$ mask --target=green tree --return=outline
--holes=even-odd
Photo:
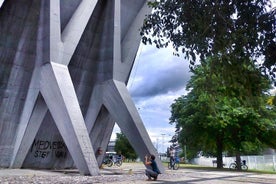
[[[185,56],[190,59],[190,63],[194,65],[197,54],[203,62],[207,57],[220,57],[222,62],[235,62],[243,64],[243,61],[256,63],[259,56],[264,56],[263,65],[263,72],[269,71],[270,77],[276,80],[276,59],[276,40],[275,36],[276,32],[276,10],[270,0],[251,0],[245,1],[223,0],[187,0],[183,1],[175,0],[156,0],[148,3],[153,8],[153,12],[147,16],[141,30],[142,42],[146,44],[155,44],[157,48],[167,47],[171,43],[177,53],[184,53]],[[243,59],[242,63],[239,58]]]
[[[200,130],[201,134],[206,134],[206,139],[202,136],[196,137],[197,134],[191,134],[192,138],[197,137],[202,142],[195,146],[207,147],[215,147],[218,153],[223,149],[231,150],[239,157],[239,151],[244,151],[243,146],[251,147],[265,138],[259,134],[263,122],[265,128],[271,121],[262,119],[268,112],[264,105],[263,90],[267,88],[267,82],[263,82],[260,72],[256,68],[257,61],[262,63],[262,72],[275,79],[276,68],[275,64],[276,52],[276,41],[275,37],[276,31],[276,12],[275,8],[271,7],[271,1],[267,0],[236,1],[232,0],[201,1],[189,0],[184,1],[172,0],[157,0],[148,3],[154,10],[145,20],[141,32],[143,43],[155,44],[157,48],[167,47],[170,43],[174,48],[177,54],[182,53],[189,59],[193,67],[198,55],[203,67],[194,72],[202,72],[203,76],[192,81],[192,94],[182,103],[188,103],[191,107],[186,111],[192,114],[193,118],[185,120],[188,130]],[[254,138],[252,135],[256,135],[257,138],[252,141],[248,141],[249,137]],[[212,62],[206,64],[208,57],[212,57]],[[201,123],[196,128],[192,121]],[[210,130],[210,132],[202,132],[200,128],[205,128],[202,130]],[[197,105],[188,102],[194,99]],[[264,60],[259,60],[260,56],[264,56]],[[255,128],[253,132],[248,131],[253,127]],[[206,68],[209,74],[205,76]],[[218,167],[220,164],[220,158],[218,158]],[[223,131],[228,129],[232,131]]]
[[[268,145],[272,147],[276,147],[275,142],[267,138],[275,135],[275,110],[266,108],[267,97],[264,92],[269,89],[269,80],[263,76],[259,70],[253,65],[250,66],[246,65],[232,65],[222,62],[218,65],[213,66],[213,62],[218,58],[207,60],[201,65],[194,70],[194,74],[188,84],[187,89],[191,91],[185,96],[178,98],[171,106],[172,115],[170,119],[170,123],[175,123],[177,128],[181,129],[180,134],[180,143],[184,143],[188,146],[188,150],[199,151],[203,151],[208,154],[215,154],[217,157],[218,168],[222,168],[222,152],[227,151],[236,155],[237,162],[240,163],[240,154],[255,151],[260,151],[263,147]],[[224,76],[224,67],[230,67],[233,71],[228,77]]]
[[[121,153],[126,159],[135,160],[139,157],[138,156],[131,145],[130,144],[125,135],[121,133],[116,133],[115,147],[115,151],[118,153]]]

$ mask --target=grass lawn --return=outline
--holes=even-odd
[[[225,168],[219,169],[215,167],[202,166],[198,165],[188,164],[180,163],[180,167],[178,168],[186,169],[184,168],[190,169],[207,170],[224,171],[230,171],[230,169],[229,168]],[[276,174],[276,172],[274,171],[270,171],[254,170],[250,170],[250,169],[247,171],[242,171],[245,172],[252,172],[262,174]],[[164,167],[167,168],[168,166],[168,162],[163,162]],[[234,171],[232,170],[231,170],[232,172]]]

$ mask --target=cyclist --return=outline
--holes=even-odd
[[[170,157],[170,164],[171,168],[173,168],[173,164],[175,160],[175,149],[172,147],[170,147],[170,153],[169,151]]]

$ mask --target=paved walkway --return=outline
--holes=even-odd
[[[123,163],[122,167],[106,167],[100,170],[101,174],[100,176],[80,176],[77,170],[58,170],[56,171],[50,170],[11,169],[0,169],[0,184],[25,184],[29,183],[50,184],[58,184],[62,183],[67,184],[71,183],[76,184],[100,183],[107,184],[130,184],[134,183],[139,184],[149,183],[162,184],[168,183],[169,184],[176,184],[180,183],[183,184],[276,184],[276,174],[258,174],[250,172],[222,171],[204,170],[180,168],[179,170],[166,170],[165,174],[160,174],[157,181],[146,181],[146,177],[144,174],[145,167],[140,163]]]

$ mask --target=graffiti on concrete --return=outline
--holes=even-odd
[[[43,159],[48,157],[52,154],[54,157],[59,158],[66,158],[67,154],[67,149],[65,143],[61,140],[56,141],[40,140],[39,139],[37,140],[35,139],[31,147],[31,148],[30,152],[33,153],[34,157]]]

